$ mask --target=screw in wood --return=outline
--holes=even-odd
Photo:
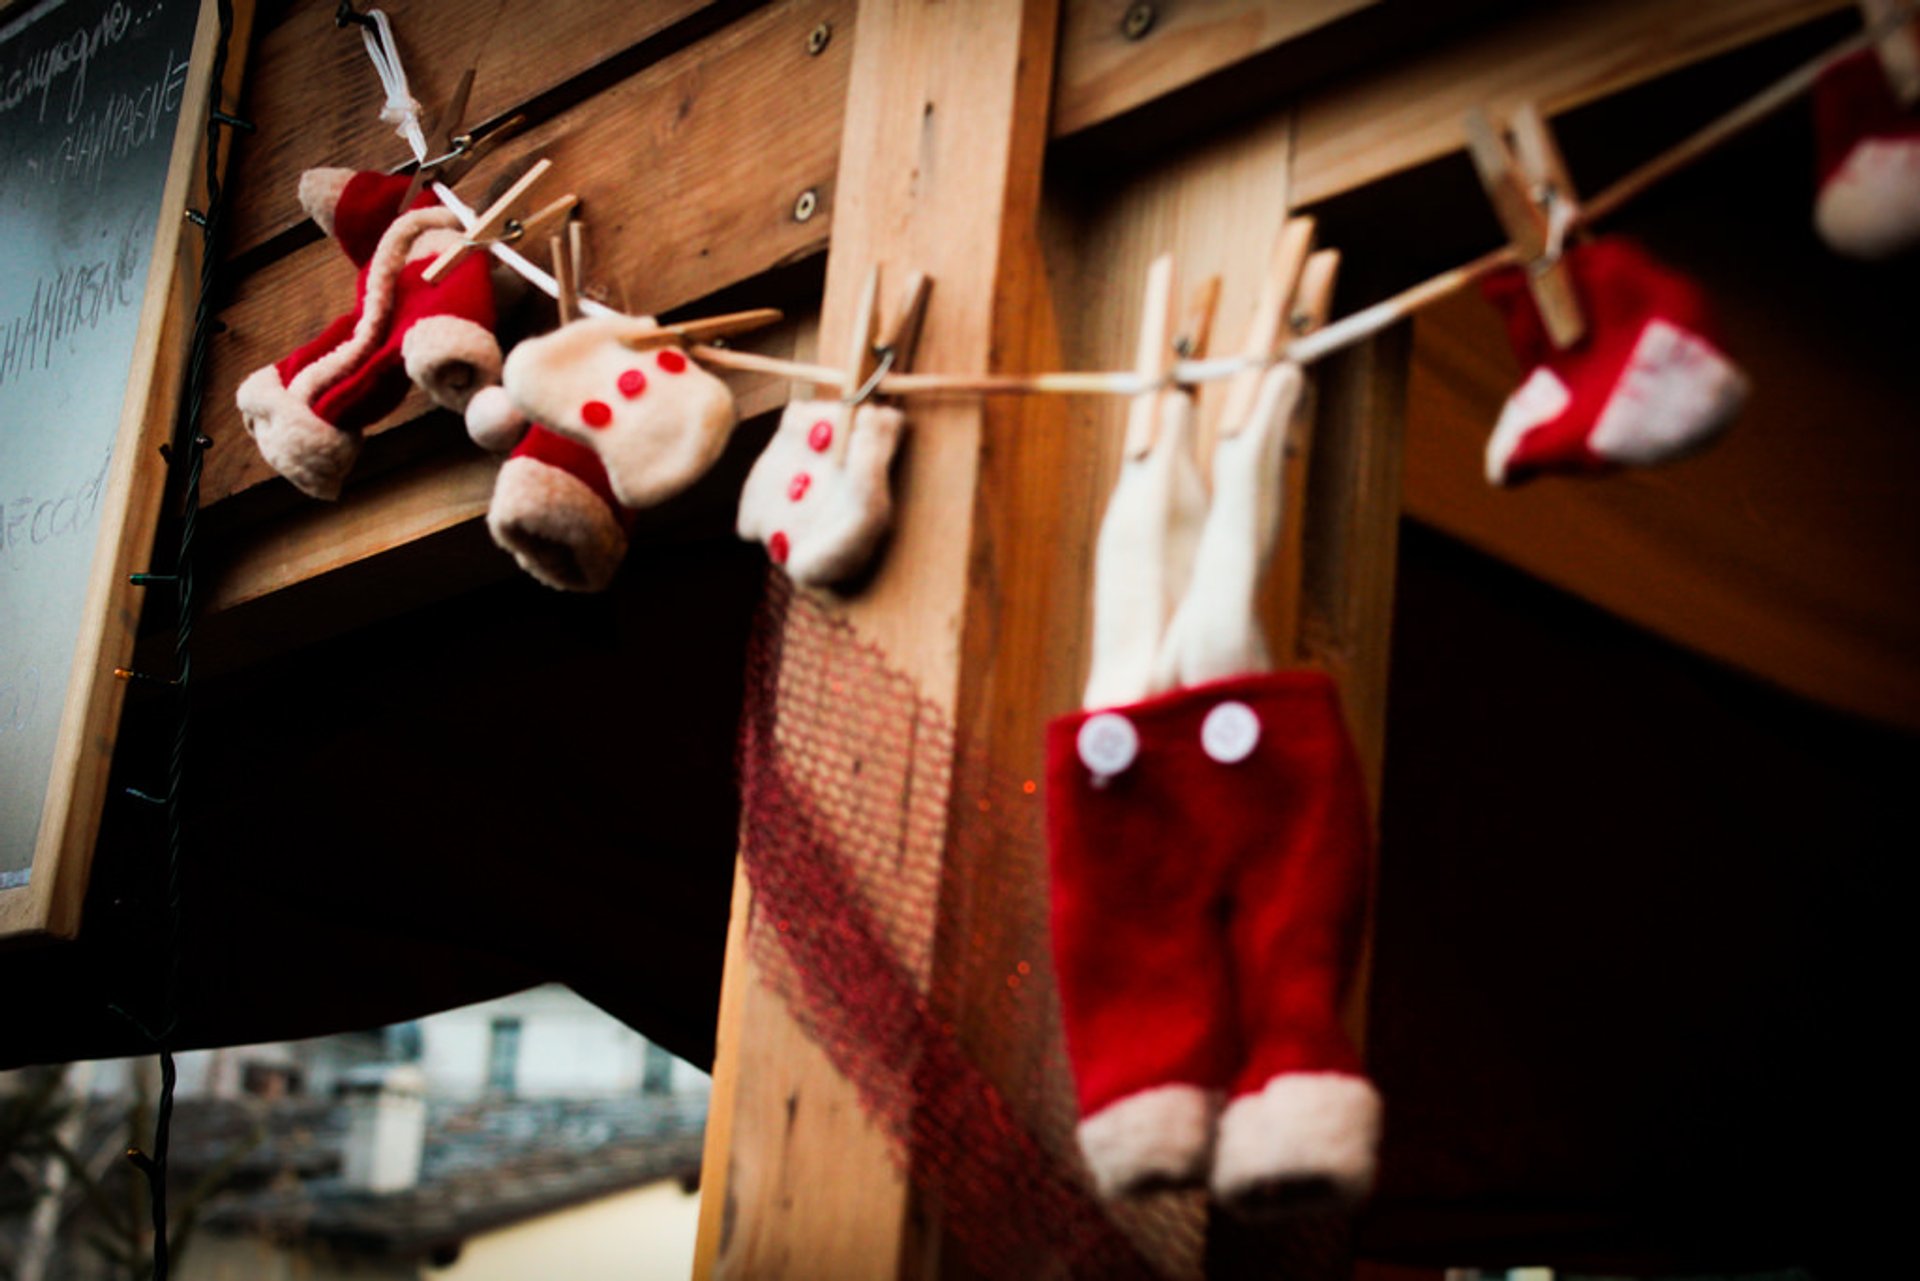
[[[816,189],[809,188],[800,193],[793,206],[793,216],[796,222],[808,222],[818,210],[818,194]]]
[[[807,39],[807,51],[810,56],[818,56],[826,49],[832,37],[832,27],[830,23],[823,21],[814,27],[810,32]]]
[[[1123,35],[1130,40],[1140,40],[1151,30],[1157,15],[1154,7],[1151,3],[1140,2],[1129,5],[1123,17],[1122,26]]]

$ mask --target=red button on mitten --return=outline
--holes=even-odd
[[[1903,108],[1894,95],[1877,54],[1871,48],[1847,57],[1828,69],[1816,83],[1813,93],[1819,187],[1815,210],[1816,229],[1835,252],[1862,259],[1883,259],[1920,244],[1920,112]]]
[[[1484,283],[1485,294],[1504,315],[1515,355],[1529,375],[1508,399],[1486,447],[1486,474],[1491,484],[1513,484],[1547,472],[1597,472],[1619,464],[1649,464],[1680,456],[1707,444],[1729,424],[1745,400],[1748,382],[1712,339],[1707,304],[1698,287],[1619,237],[1569,247],[1565,255],[1587,319],[1588,333],[1570,349],[1556,350],[1548,337],[1520,267],[1497,273]]]
[[[722,453],[735,420],[734,402],[727,386],[672,345],[636,350],[625,342],[652,325],[629,317],[588,317],[516,346],[506,361],[503,382],[515,406],[529,418],[587,447],[601,462],[618,503],[631,508],[648,508],[682,491],[704,475]]]
[[[762,542],[795,583],[821,587],[845,581],[864,569],[891,521],[892,506],[888,473],[905,420],[900,409],[866,404],[851,411],[838,401],[799,401],[788,404],[775,434],[753,466],[741,493],[737,529],[743,539]]]
[[[301,199],[317,222],[331,232],[352,261],[361,266],[353,309],[287,357],[248,376],[235,396],[247,429],[270,465],[304,492],[323,499],[336,498],[360,448],[360,429],[393,411],[411,383],[419,385],[438,404],[460,412],[474,392],[498,379],[502,360],[494,334],[495,304],[485,255],[470,255],[434,285],[423,280],[426,265],[458,237],[458,219],[426,196],[409,211],[398,211],[408,180],[402,176],[317,169],[302,176]]]

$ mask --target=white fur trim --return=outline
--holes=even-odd
[[[438,405],[462,413],[477,390],[497,383],[501,374],[502,358],[496,337],[483,326],[456,315],[434,315],[419,318],[402,337],[401,350],[407,373]]]
[[[337,206],[345,188],[355,173],[351,169],[335,167],[318,167],[302,171],[298,184],[298,199],[302,208],[327,236],[332,237],[335,231]]]
[[[725,384],[690,359],[672,374],[660,368],[661,350],[634,351],[619,340],[635,331],[636,319],[592,317],[576,321],[544,336],[519,343],[507,357],[502,379],[515,404],[529,418],[589,446],[602,458],[615,497],[630,509],[650,507],[685,490],[707,472],[722,453],[735,420],[734,399]],[[647,381],[643,394],[625,397],[618,388],[622,373],[637,369]],[[582,407],[591,402],[606,406],[611,418],[604,427],[591,427],[583,420]]]
[[[1662,462],[1695,450],[1719,435],[1737,414],[1748,393],[1748,381],[1734,365],[1706,341],[1661,319],[1648,321],[1589,438],[1590,449],[1613,462],[1640,465]]]
[[[1142,458],[1125,458],[1101,523],[1095,553],[1091,666],[1082,705],[1097,708],[1135,702],[1156,692],[1155,663],[1165,627],[1190,578],[1207,501],[1204,484],[1190,444],[1194,403],[1185,393],[1169,393],[1162,396],[1161,423],[1152,449]]]
[[[589,487],[564,470],[529,457],[508,459],[498,474],[487,516],[487,527],[496,544],[510,553],[523,569],[544,585],[560,590],[594,592],[609,586],[627,550],[627,537],[605,502]]]
[[[1174,1084],[1144,1090],[1114,1102],[1081,1122],[1076,1135],[1102,1196],[1111,1197],[1168,1187],[1196,1185],[1204,1180],[1211,1152],[1215,1119],[1219,1106],[1219,1094],[1191,1085]]]
[[[1875,260],[1891,257],[1920,243],[1920,139],[1867,139],[1857,144],[1821,188],[1816,199],[1814,224],[1822,237],[1837,253],[1860,259]]]
[[[491,452],[504,453],[515,447],[527,432],[528,420],[514,405],[503,387],[496,384],[482,388],[471,397],[463,413],[468,433],[474,443]]]
[[[783,569],[796,584],[825,587],[853,578],[866,567],[891,521],[890,465],[906,422],[901,410],[868,404],[855,411],[849,427],[843,405],[833,401],[790,402],[774,435],[753,466],[742,489],[736,527],[742,539],[766,543],[776,533],[785,534],[790,550]],[[835,425],[836,439],[827,451],[814,451],[808,440],[813,424],[824,419]],[[793,497],[794,478],[804,473],[809,480],[799,498]]]
[[[1505,402],[1493,432],[1488,439],[1485,449],[1485,475],[1491,485],[1509,484],[1508,463],[1523,437],[1540,425],[1557,417],[1564,412],[1571,400],[1570,390],[1560,378],[1545,366],[1539,366]]]
[[[391,317],[397,282],[414,240],[425,231],[459,224],[451,210],[430,207],[402,215],[384,232],[367,267],[360,314],[351,335],[337,347],[296,373],[287,390],[297,399],[308,404],[328,388],[360,368],[384,340]]]
[[[303,492],[323,500],[336,500],[361,447],[358,434],[345,432],[319,418],[308,405],[284,388],[275,366],[266,366],[249,375],[237,389],[236,402],[246,428],[269,465]]]
[[[1342,1073],[1284,1073],[1269,1080],[1260,1090],[1231,1101],[1221,1117],[1211,1183],[1215,1198],[1242,1213],[1290,1207],[1307,1199],[1328,1196],[1358,1200],[1373,1188],[1382,1112],[1379,1094],[1366,1079]]]

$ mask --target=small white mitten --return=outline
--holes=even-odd
[[[888,474],[904,423],[904,414],[896,408],[869,404],[852,409],[837,401],[798,401],[788,404],[774,436],[755,463],[742,490],[737,529],[742,539],[761,542],[797,585],[826,586],[852,578],[866,567],[891,521],[892,505]]]
[[[516,346],[507,358],[502,380],[515,406],[527,417],[588,447],[600,458],[618,502],[629,508],[651,507],[685,490],[707,472],[723,451],[735,419],[735,406],[727,386],[671,345],[637,351],[623,342],[651,325],[633,318],[588,317]]]

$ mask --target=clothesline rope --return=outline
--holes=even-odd
[[[1025,374],[892,373],[878,379],[877,393],[888,396],[1031,394],[1143,395],[1172,385],[1195,386],[1285,362],[1308,365],[1355,344],[1521,260],[1519,250],[1509,244],[1424,281],[1285,344],[1272,357],[1242,356],[1178,360],[1168,378],[1150,378],[1134,371],[1067,371]],[[1916,7],[1907,5],[1843,40],[1638,167],[1577,207],[1562,206],[1561,234],[1591,225],[1809,91],[1823,72],[1913,19]],[[363,28],[362,35],[387,95],[381,119],[395,121],[419,161],[426,158],[427,146],[386,14],[376,9],[368,11],[381,36]],[[764,373],[846,390],[845,371],[703,343],[689,349],[702,363],[738,371]],[[494,242],[485,246],[496,258],[550,297],[559,297],[556,279],[508,245]],[[441,182],[431,189],[470,231],[477,223],[477,214]],[[579,299],[580,310],[587,315],[613,317],[623,314],[590,298]]]

